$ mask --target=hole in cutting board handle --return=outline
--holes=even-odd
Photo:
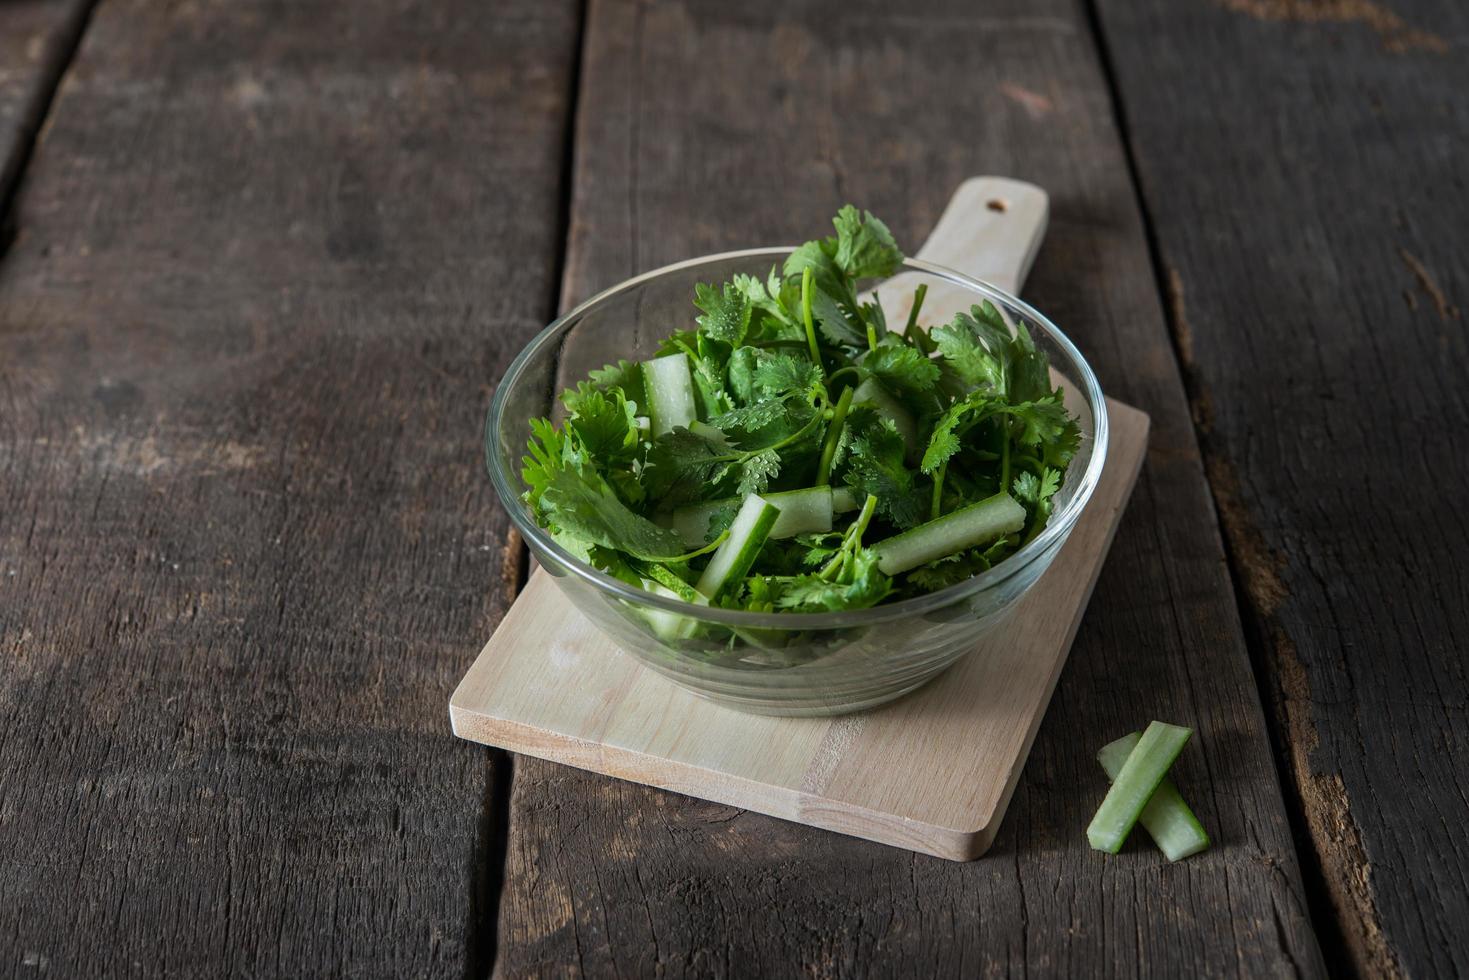
[[[1005,200],[998,198],[993,198],[986,202],[986,206],[988,210],[1000,213],[1006,212],[1008,206]]]

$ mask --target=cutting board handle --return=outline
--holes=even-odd
[[[1018,294],[1032,265],[1048,224],[1049,204],[1047,192],[1032,184],[1003,177],[979,176],[965,180],[955,192],[937,224],[915,257],[984,281],[1013,294]]]
[[[952,197],[934,229],[915,257],[981,280],[1015,295],[1023,284],[1046,231],[1049,209],[1047,192],[1032,184],[1001,177],[979,176],[964,181]],[[915,288],[922,283],[928,290],[923,309],[923,326],[928,327],[948,321],[957,311],[968,310],[977,298],[970,288],[936,279],[931,275],[904,271],[878,287],[877,296],[890,325],[907,322]]]

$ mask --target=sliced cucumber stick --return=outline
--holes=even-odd
[[[832,497],[832,508],[834,513],[845,513],[861,509],[862,503],[857,497],[854,491],[847,487],[832,487],[831,491]]]
[[[746,498],[731,525],[728,538],[713,554],[695,586],[696,590],[711,600],[717,597],[727,587],[743,578],[757,557],[780,513],[780,509],[759,496],[753,494]]]
[[[1165,778],[1159,785],[1138,819],[1170,862],[1207,850],[1210,844],[1209,837],[1172,782]],[[1134,732],[1104,746],[1096,757],[1110,780],[1116,780],[1141,738],[1140,733]]]
[[[656,438],[678,427],[688,427],[697,417],[691,376],[687,356],[681,352],[642,362],[642,374],[647,396],[652,435]]]
[[[695,619],[677,613],[649,607],[638,609],[641,615],[648,623],[655,635],[664,640],[679,640],[689,638],[694,632],[698,624]],[[667,598],[684,599],[684,597],[652,579],[645,579],[643,583],[645,589],[654,594]]]
[[[835,492],[829,487],[822,486],[765,494],[763,499],[780,509],[780,513],[768,536],[773,539],[782,539],[805,533],[823,533],[832,530]],[[709,530],[710,521],[717,511],[738,502],[734,497],[700,503],[676,510],[658,522],[677,532],[690,547],[699,547],[712,540]]]
[[[1095,849],[1114,854],[1119,850],[1191,735],[1191,729],[1152,721],[1128,756],[1087,830],[1090,845]]]
[[[871,546],[878,556],[878,567],[886,575],[895,575],[931,561],[992,541],[1023,528],[1026,517],[1025,509],[1007,493],[1002,492],[876,543]]]

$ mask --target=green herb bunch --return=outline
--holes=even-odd
[[[892,276],[904,258],[887,227],[876,218],[849,205],[836,214],[834,236],[805,243],[764,279],[746,275],[696,289],[692,327],[667,337],[649,362],[610,364],[561,394],[565,421],[534,420],[522,474],[535,520],[574,556],[632,585],[690,601],[759,612],[816,612],[863,608],[944,588],[984,571],[1016,551],[1045,527],[1068,465],[1078,450],[1081,435],[1023,321],[1011,325],[988,301],[927,330],[920,320],[926,287],[915,289],[905,324],[889,325],[876,298],[859,293],[858,281]]]

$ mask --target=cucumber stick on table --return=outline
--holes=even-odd
[[[1087,830],[1088,839],[1093,848],[1109,853],[1117,853],[1166,776],[1169,769],[1192,734],[1191,729],[1155,721],[1150,724],[1126,759]]]
[[[1209,837],[1172,782],[1165,777],[1142,811],[1138,819],[1170,862],[1207,850],[1210,844]],[[1116,781],[1141,738],[1141,733],[1133,732],[1105,746],[1098,753],[1098,760],[1110,780]]]

